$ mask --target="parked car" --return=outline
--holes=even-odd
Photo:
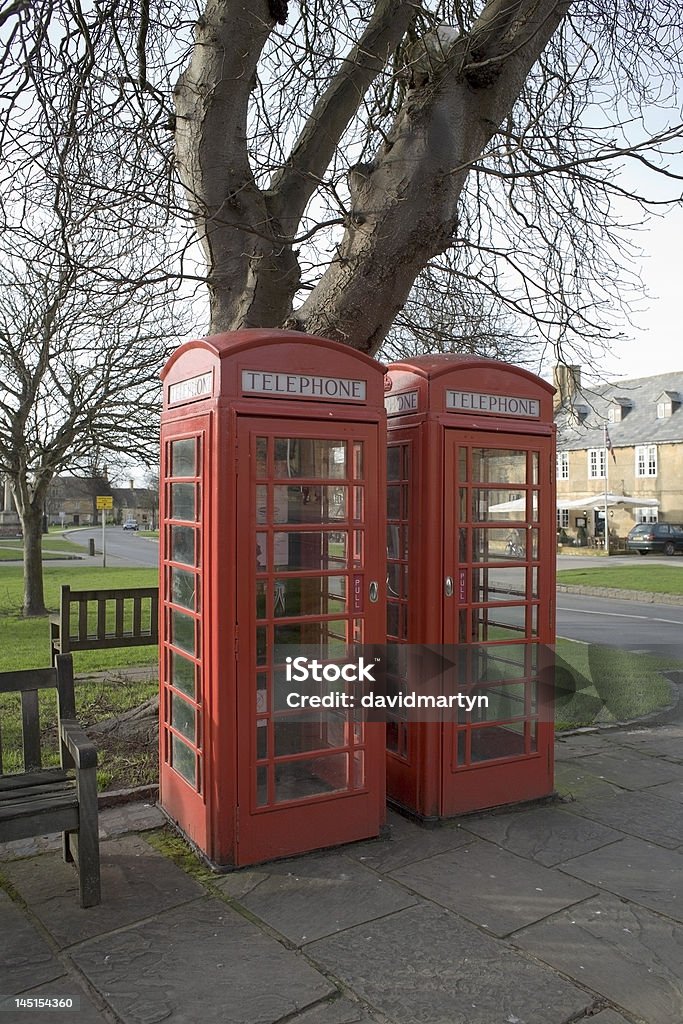
[[[630,532],[627,538],[627,550],[636,551],[643,556],[653,552],[657,552],[672,555],[676,552],[683,552],[683,524],[660,523],[638,524]]]
[[[137,521],[133,519],[127,519],[123,524],[123,530],[132,530],[137,531],[139,528]]]

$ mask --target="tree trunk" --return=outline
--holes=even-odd
[[[47,610],[45,606],[42,567],[42,540],[43,512],[42,503],[37,507],[33,504],[26,505],[20,512],[23,533],[24,553],[24,595],[23,612],[24,616],[43,616],[47,614]]]
[[[87,729],[88,735],[95,740],[104,736],[109,736],[121,740],[137,742],[142,745],[156,744],[158,740],[159,722],[159,711],[158,696],[154,696],[138,706],[111,718],[94,724]]]

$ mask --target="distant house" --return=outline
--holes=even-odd
[[[557,526],[572,540],[580,539],[589,543],[604,535],[604,509],[577,508],[576,502],[609,492],[629,498],[634,503],[608,509],[610,536],[624,538],[636,522],[662,521],[683,523],[683,371],[627,380],[591,387],[582,386],[580,367],[561,366],[555,370],[555,421],[557,425]],[[658,505],[638,504],[638,498],[657,501]]]
[[[76,526],[100,524],[102,514],[96,509],[97,496],[110,496],[113,501],[113,508],[107,517],[108,521],[121,523],[127,519],[135,519],[141,527],[156,527],[158,497],[155,489],[135,487],[132,479],[127,487],[113,487],[106,477],[88,477],[56,476],[50,484],[47,501],[47,511],[49,522],[53,525]]]

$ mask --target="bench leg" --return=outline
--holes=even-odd
[[[79,878],[80,901],[82,907],[96,906],[101,900],[99,838],[98,812],[96,773],[95,768],[79,771],[78,789],[79,793],[79,829],[78,836],[70,836],[70,849],[76,856]]]

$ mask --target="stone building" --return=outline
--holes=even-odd
[[[607,492],[624,501],[608,505],[609,534],[614,540],[623,539],[636,523],[658,521],[683,523],[683,371],[633,379],[597,386],[582,386],[580,367],[562,366],[555,369],[555,420],[558,428],[557,449],[557,523],[564,542],[596,544],[604,537],[604,506],[598,499]]]

